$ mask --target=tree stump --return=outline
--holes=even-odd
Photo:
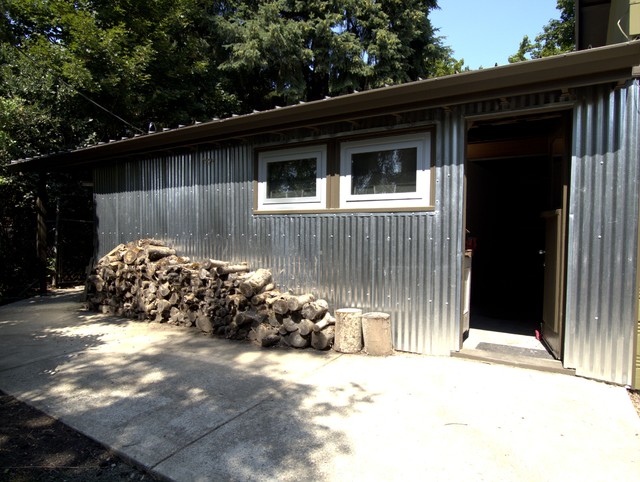
[[[356,353],[362,350],[362,310],[354,308],[344,308],[336,310],[335,338],[333,348],[336,351],[343,353]]]
[[[378,312],[365,313],[362,317],[362,327],[364,339],[364,349],[367,354],[375,356],[386,356],[393,353],[391,326],[390,315],[386,313]]]

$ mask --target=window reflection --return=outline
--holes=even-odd
[[[352,181],[351,186],[351,194],[356,195],[416,192],[417,188],[416,176],[417,162],[417,148],[405,148],[352,154],[351,159],[352,163],[351,170]]]
[[[316,197],[316,173],[317,167],[315,158],[304,158],[292,160],[271,162],[267,163],[267,199],[295,198]]]

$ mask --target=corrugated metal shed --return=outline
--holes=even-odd
[[[459,110],[444,112],[437,110],[424,113],[419,121],[426,129],[435,126],[435,166],[436,208],[435,212],[252,215],[254,145],[250,143],[211,147],[106,165],[95,170],[95,189],[99,256],[118,244],[143,237],[156,237],[168,241],[182,254],[200,259],[211,258],[248,261],[251,266],[271,268],[280,286],[299,292],[311,291],[324,297],[335,307],[358,307],[389,312],[394,316],[396,348],[419,353],[447,354],[458,348],[459,286],[462,246],[462,173],[464,154],[464,120]]]
[[[119,243],[142,237],[156,237],[167,240],[186,256],[248,261],[252,266],[271,268],[279,285],[296,291],[310,291],[327,298],[334,308],[352,306],[389,312],[393,316],[396,348],[417,353],[444,354],[460,349],[461,285],[462,280],[465,140],[468,120],[570,109],[573,115],[567,251],[564,364],[582,375],[626,385],[634,380],[634,359],[640,360],[634,340],[638,326],[638,148],[639,87],[633,69],[640,59],[640,42],[628,44],[400,86],[234,118],[16,164],[36,168],[47,162],[67,166],[93,162],[99,255]],[[253,214],[254,155],[257,148],[306,141],[322,142],[358,133],[389,133],[404,127],[431,129],[434,146],[434,181],[435,201],[433,210],[418,212],[324,212],[317,214]]]

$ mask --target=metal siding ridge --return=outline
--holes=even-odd
[[[275,281],[284,290],[314,291],[328,300],[333,308],[352,306],[389,312],[392,316],[396,349],[421,353],[444,354],[459,348],[460,285],[463,248],[463,205],[465,112],[493,111],[495,103],[488,102],[461,109],[424,112],[420,118],[433,122],[435,211],[426,213],[337,213],[298,215],[253,215],[253,144],[204,147],[196,153],[166,154],[138,161],[133,160],[96,169],[98,212],[105,220],[119,228],[124,201],[117,194],[123,186],[149,192],[154,208],[130,213],[142,232],[161,232],[161,239],[170,240],[168,233],[175,233],[184,242],[182,233],[199,225],[187,249],[197,258],[212,257],[234,261],[248,260],[252,266],[272,269]],[[615,205],[609,200],[609,210],[601,213],[593,196],[597,183],[587,166],[577,169],[572,200],[582,199],[590,208],[578,209],[579,216],[570,222],[571,240],[590,238],[592,218],[605,219]],[[584,101],[576,109],[575,153],[596,148],[596,137],[591,132],[596,109]],[[573,293],[572,316],[579,310],[594,311],[583,303],[599,268],[588,261],[584,266],[587,277],[580,286],[578,304]],[[589,324],[572,325],[568,320],[567,327],[577,333],[566,337],[572,340],[586,340],[595,327]],[[549,103],[551,98],[545,94],[514,99],[511,105],[533,107],[535,103]],[[121,239],[115,228],[115,236],[99,235],[100,248],[106,251]],[[612,180],[596,189],[608,193],[612,184],[620,184],[620,172],[606,177]],[[570,351],[580,355],[596,349],[579,341]],[[180,223],[168,220],[168,213],[176,210],[183,215]],[[578,263],[584,262],[574,248],[569,254]],[[129,169],[139,177],[120,178]],[[581,249],[595,249],[598,243],[588,242]],[[602,286],[595,283],[592,293],[597,293]],[[615,316],[614,306],[608,305],[610,316]],[[626,237],[613,230],[608,236]],[[576,275],[570,273],[575,286]]]
[[[602,87],[586,89],[574,113],[574,126],[569,226],[565,350],[565,366],[575,368],[577,374],[621,384],[631,384],[633,341],[637,318],[636,307],[637,288],[636,284],[638,215],[638,99],[638,85],[635,81],[624,87],[612,90]]]

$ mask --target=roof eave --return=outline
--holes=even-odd
[[[568,88],[633,78],[634,67],[640,64],[640,41],[636,41],[535,60],[419,81],[259,112],[132,138],[13,163],[9,168],[13,171],[47,169],[99,162],[109,159],[182,146],[218,141],[307,124],[319,124],[368,115],[400,112],[432,107],[457,105],[468,102],[533,92],[543,92],[560,88]]]

